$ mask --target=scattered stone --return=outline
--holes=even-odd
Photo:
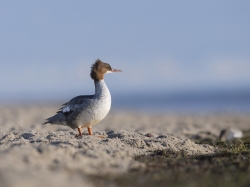
[[[30,132],[27,133],[23,133],[22,136],[24,139],[28,139],[36,135]]]
[[[156,138],[167,138],[169,136],[164,135],[160,135]]]
[[[151,133],[148,133],[144,135],[147,137],[155,137],[155,135]]]

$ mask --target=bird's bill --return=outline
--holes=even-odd
[[[112,69],[111,72],[122,72],[122,70]]]

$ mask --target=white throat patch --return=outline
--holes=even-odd
[[[109,73],[114,73],[111,71],[107,71],[106,74]]]

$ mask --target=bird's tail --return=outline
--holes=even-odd
[[[66,117],[63,113],[59,112],[61,113],[58,113],[55,115],[47,119],[46,119],[44,123],[42,123],[42,125],[49,124],[53,125],[54,124],[62,125],[66,125]]]

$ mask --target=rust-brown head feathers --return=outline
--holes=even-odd
[[[90,75],[92,79],[96,80],[100,80],[104,79],[104,74],[108,72],[106,71],[112,71],[112,69],[110,65],[101,61],[100,59],[97,59],[93,65],[91,67],[91,71]]]

